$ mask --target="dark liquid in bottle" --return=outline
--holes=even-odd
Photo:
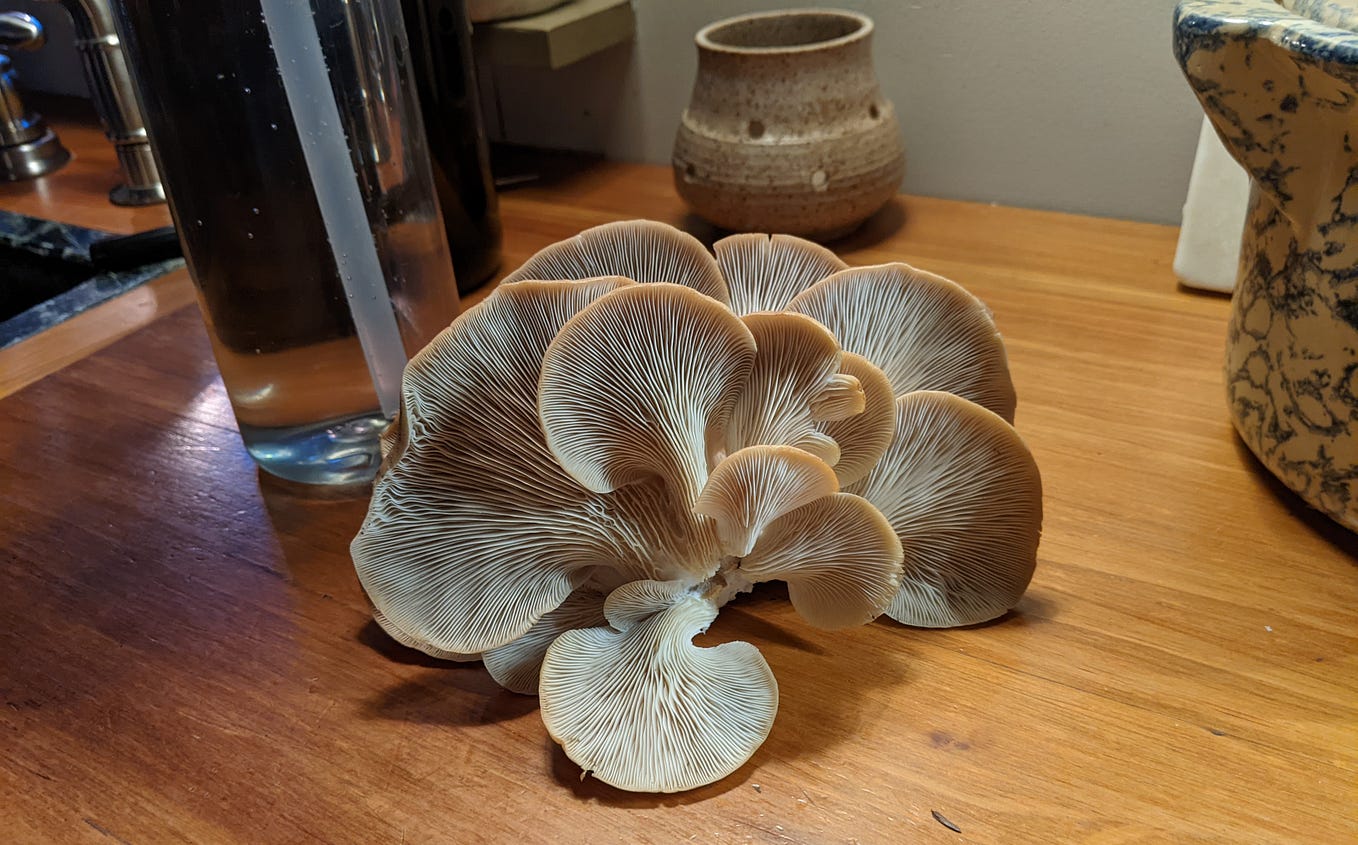
[[[466,293],[484,284],[495,273],[500,261],[501,227],[481,112],[479,106],[465,0],[402,0],[411,51],[411,65],[420,101],[439,200],[460,292]]]
[[[456,316],[457,302],[441,225],[428,185],[418,124],[400,99],[409,58],[398,11],[386,0],[316,3],[315,22],[342,124],[328,129],[348,138],[357,185],[368,213],[372,242],[331,245],[260,3],[176,3],[124,0],[117,7],[123,48],[136,77],[140,100],[185,255],[198,290],[214,352],[247,448],[270,472],[308,482],[370,478],[382,415],[337,265],[360,249],[376,250],[406,354],[412,355]],[[395,31],[382,22],[395,14]]]

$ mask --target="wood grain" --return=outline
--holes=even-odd
[[[782,708],[767,744],[730,779],[672,797],[626,794],[582,778],[545,735],[534,700],[499,690],[479,665],[442,665],[393,644],[370,624],[346,551],[365,502],[309,499],[260,477],[241,446],[196,313],[185,309],[0,403],[0,827],[16,842],[759,842],[763,843],[1032,842],[1351,842],[1358,838],[1358,542],[1300,505],[1251,462],[1226,422],[1220,365],[1227,301],[1177,291],[1170,270],[1173,228],[903,197],[840,249],[852,263],[906,260],[958,279],[990,304],[1006,337],[1019,394],[1018,424],[1043,470],[1047,516],[1036,581],[1016,611],[994,624],[958,631],[915,630],[886,622],[830,634],[801,625],[777,591],[761,592],[728,608],[703,641],[747,640],[759,645],[780,681]],[[598,164],[579,174],[504,196],[507,268],[547,243],[604,220],[646,215],[712,234],[683,213],[663,168]]]

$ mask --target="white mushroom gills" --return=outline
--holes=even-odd
[[[505,278],[504,282],[531,280],[575,280],[614,275],[623,276],[639,283],[671,283],[689,287],[724,304],[730,302],[726,282],[713,257],[695,237],[668,225],[650,220],[631,220],[609,223],[587,229],[571,238],[546,247]]]
[[[538,692],[540,671],[547,649],[560,636],[570,630],[599,627],[607,624],[604,612],[605,593],[587,586],[574,592],[561,605],[538,620],[528,632],[512,642],[486,652],[483,658],[487,670],[493,679],[503,687],[517,693],[535,696]]]
[[[716,618],[716,605],[681,584],[641,581],[622,586],[610,596],[605,610],[612,627],[570,631],[558,638],[547,651],[541,675],[542,717],[549,733],[586,773],[614,786],[631,791],[670,792],[686,790],[714,782],[738,769],[766,739],[778,709],[778,686],[759,650],[745,642],[730,642],[709,648],[697,648],[691,640]]]
[[[485,652],[518,639],[602,566],[624,569],[630,578],[709,574],[720,555],[713,529],[657,483],[637,485],[607,499],[584,489],[563,470],[547,447],[537,419],[537,393],[543,353],[564,323],[585,305],[610,291],[632,286],[628,280],[613,278],[572,282],[526,282],[505,286],[465,313],[413,360],[406,374],[402,419],[407,442],[400,456],[377,480],[367,518],[350,547],[358,574],[372,602],[388,622],[414,640],[439,651],[466,654]]]
[[[833,335],[823,326],[805,315],[789,313],[757,313],[741,318],[755,342],[756,352],[746,384],[737,399],[726,426],[725,449],[728,453],[752,445],[788,445],[807,451],[833,466],[840,458],[840,445],[820,430],[819,421],[848,418],[864,410],[865,399],[857,378],[840,372],[842,353]]]
[[[715,467],[694,507],[695,512],[714,519],[724,551],[729,555],[742,557],[748,554],[767,525],[786,513],[810,502],[838,491],[838,482],[832,469],[817,457],[794,447],[759,445],[745,448],[727,457]]]
[[[788,304],[789,311],[806,314],[829,328],[844,350],[863,356],[885,372],[897,396],[916,390],[939,390],[951,392],[985,406],[1012,423],[1014,416],[1015,396],[1003,343],[985,304],[956,283],[901,263],[841,270],[807,289]]]
[[[901,588],[886,614],[909,626],[940,627],[977,624],[1000,616],[1016,604],[1028,586],[1035,567],[1042,520],[1042,488],[1037,466],[1019,434],[996,414],[947,392],[921,391],[898,398],[895,439],[871,474],[848,489],[876,505],[899,535],[905,554]]]
[[[538,409],[547,444],[563,468],[586,488],[603,494],[657,475],[691,507],[707,480],[714,444],[749,376],[756,348],[749,331],[725,306],[686,287],[661,283],[621,288],[591,304],[564,325],[543,356]]]
[[[832,252],[821,245],[791,235],[746,233],[732,235],[716,242],[714,248],[718,266],[728,285],[732,311],[741,316],[762,311],[782,311],[796,295],[827,276],[844,269],[848,266]]]
[[[372,613],[374,621],[383,631],[395,641],[408,648],[419,651],[433,658],[455,662],[473,662],[482,658],[480,654],[466,654],[442,650],[431,645],[427,642],[406,632],[387,619],[380,610],[373,608]]]
[[[895,429],[895,397],[890,383],[880,369],[861,356],[846,351],[841,358],[841,372],[854,378],[863,396],[863,409],[860,413],[846,418],[821,422],[816,425],[818,432],[834,441],[839,449],[838,459],[833,466],[842,487],[862,478],[874,467],[891,442]]]
[[[897,594],[901,581],[903,549],[895,531],[885,517],[871,504],[858,496],[842,493],[822,497],[775,520],[739,565],[741,576],[757,582],[777,579],[787,581],[790,601],[801,616],[816,627],[835,629],[865,624],[881,615]]]

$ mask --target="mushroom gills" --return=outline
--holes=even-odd
[[[604,609],[611,626],[565,632],[549,648],[543,663],[540,690],[542,715],[548,731],[573,761],[602,781],[629,791],[678,792],[711,783],[738,769],[766,739],[777,710],[778,686],[762,655],[749,643],[732,642],[701,649],[691,642],[715,618],[718,608],[683,584],[641,581],[623,585],[610,595]]]
[[[483,656],[483,661],[491,677],[504,688],[520,694],[534,695],[538,693],[540,671],[547,649],[556,638],[567,631],[600,626],[607,622],[603,611],[606,594],[587,586],[575,591],[559,606],[539,619],[527,633],[506,645],[487,651]]]
[[[714,446],[748,377],[756,349],[749,330],[722,305],[683,286],[659,283],[616,290],[588,305],[563,326],[543,355],[538,404],[546,443],[560,465],[585,488],[603,494],[658,475],[690,508],[706,482]]]
[[[883,370],[897,396],[917,390],[940,390],[957,394],[993,410],[1009,422],[1014,421],[1015,394],[1009,372],[1005,349],[989,311],[982,302],[955,282],[901,263],[844,269],[814,284],[789,302],[788,310],[810,316],[827,327],[845,350],[861,355]]]
[[[544,352],[566,322],[589,303],[635,284],[624,278],[559,282],[524,282],[502,286],[483,302],[468,310],[410,363],[405,374],[402,415],[406,438],[403,454],[376,483],[367,518],[351,545],[356,571],[374,605],[394,627],[436,651],[478,654],[514,641],[565,600],[601,564],[618,566],[635,576],[706,574],[718,552],[712,528],[655,484],[642,484],[606,499],[580,486],[557,462],[545,442],[538,419],[538,385]]]
[[[767,527],[750,553],[739,562],[740,574],[754,581],[782,580],[788,583],[789,599],[800,615],[815,626],[831,630],[869,623],[889,607],[901,584],[903,549],[895,531],[882,513],[865,499],[842,492],[821,497],[778,518]]]
[[[816,282],[848,266],[827,248],[807,240],[784,234],[743,233],[729,236],[716,242],[713,247],[718,266],[729,288],[732,311],[741,316],[762,311],[781,311],[798,294]]]
[[[504,283],[531,280],[573,280],[612,275],[624,276],[639,283],[669,283],[687,286],[724,304],[730,302],[726,282],[714,258],[695,237],[666,224],[648,220],[632,220],[607,223],[584,230],[569,239],[555,243],[539,251],[520,267],[505,278]]]
[[[841,372],[842,354],[838,343],[825,327],[805,315],[789,313],[757,313],[741,318],[755,343],[755,354],[746,383],[733,406],[725,430],[725,451],[729,453],[753,445],[787,445],[807,451],[833,466],[840,460],[840,445],[821,431],[820,421],[849,418],[863,410],[866,401],[856,376]]]
[[[838,491],[838,482],[832,469],[814,455],[793,447],[760,445],[744,448],[727,457],[715,467],[694,507],[695,512],[713,519],[725,553],[739,558],[749,554],[764,527],[784,514],[814,500]]]
[[[897,398],[895,435],[891,445],[871,473],[847,489],[878,506],[899,536],[905,555],[901,587],[886,613],[893,619],[916,627],[945,627],[975,624],[995,618],[1012,608],[1025,592],[1034,571],[1042,521],[1042,486],[1036,463],[1019,434],[994,412],[947,392],[920,391]]]

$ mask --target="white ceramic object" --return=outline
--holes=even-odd
[[[1173,264],[1174,273],[1186,287],[1229,293],[1235,288],[1242,234],[1248,205],[1250,184],[1248,175],[1225,148],[1208,119],[1204,117],[1183,211],[1181,228]]]
[[[1312,505],[1352,530],[1358,530],[1358,142],[1358,3],[1342,0],[1180,0],[1175,19],[1175,51],[1180,64],[1219,136],[1253,181],[1227,338],[1226,379],[1231,417],[1246,444],[1269,470]]]

